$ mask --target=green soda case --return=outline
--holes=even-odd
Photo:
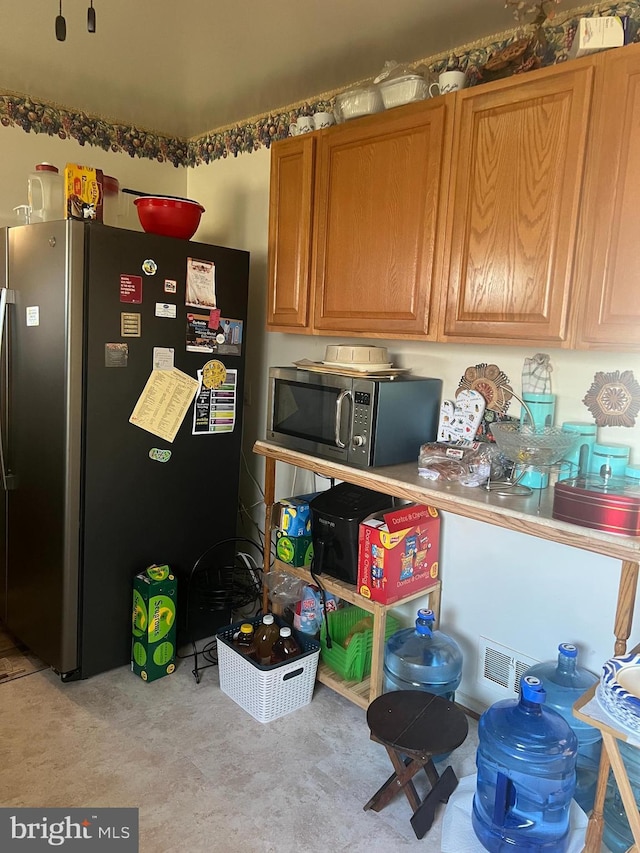
[[[307,535],[297,536],[289,536],[278,530],[276,533],[276,555],[278,559],[295,567],[301,567],[310,565],[313,557],[313,550],[312,537]]]
[[[171,572],[168,565],[152,565],[135,577],[133,584],[132,639],[131,669],[145,681],[152,681],[175,671],[176,641],[176,619],[177,579]]]

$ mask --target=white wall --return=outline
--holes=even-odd
[[[477,636],[483,636],[537,660],[554,659],[559,642],[573,642],[581,649],[580,663],[596,671],[613,652],[613,626],[619,569],[619,562],[451,515],[444,516],[441,573],[443,584],[442,629],[457,637],[466,656],[460,698],[478,709],[502,696],[477,682]],[[188,195],[201,201],[207,209],[197,237],[248,249],[252,252],[249,333],[247,348],[251,403],[246,410],[244,445],[248,464],[262,482],[263,459],[250,456],[252,441],[265,436],[267,367],[278,364],[288,365],[300,357],[322,359],[326,345],[339,339],[265,333],[268,213],[269,152],[262,150],[188,171]],[[369,341],[388,346],[394,364],[412,368],[416,374],[442,377],[445,397],[452,397],[466,367],[483,362],[497,363],[509,377],[515,390],[520,392],[523,361],[536,349],[391,341]],[[551,349],[553,391],[557,395],[556,420],[592,420],[582,401],[596,372],[629,369],[640,379],[640,356],[633,354],[569,352]],[[600,441],[633,445],[633,462],[640,464],[640,427],[600,429]],[[277,497],[291,495],[295,471],[278,465]],[[299,494],[314,488],[307,471],[295,476],[295,491]],[[246,505],[258,499],[255,488],[245,473],[242,488]],[[636,613],[635,640],[640,639],[640,620]],[[519,414],[516,403],[511,413]]]

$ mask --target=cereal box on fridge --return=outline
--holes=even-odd
[[[103,174],[101,170],[67,162],[64,172],[65,206],[65,217],[84,220],[103,221]]]
[[[371,515],[359,525],[358,575],[358,587],[360,594],[369,599],[386,604],[393,603],[412,593],[427,589],[435,584],[438,578],[440,519],[437,509],[428,505],[412,504],[397,509]]]

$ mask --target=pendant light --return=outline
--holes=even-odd
[[[90,6],[87,12],[87,29],[89,33],[96,33],[96,15],[95,10],[93,7],[93,0],[90,0]]]
[[[63,16],[62,11],[62,0],[60,0],[59,13],[56,17],[55,22],[55,31],[57,40],[61,41],[65,41],[66,37],[66,22]]]

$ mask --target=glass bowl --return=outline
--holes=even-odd
[[[509,460],[517,464],[524,465],[540,466],[551,465],[559,461],[577,447],[580,442],[580,434],[564,432],[561,427],[550,426],[537,428],[512,422],[496,422],[489,425],[490,430],[501,453]]]

